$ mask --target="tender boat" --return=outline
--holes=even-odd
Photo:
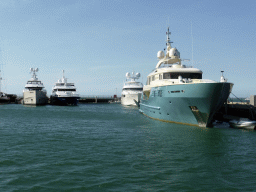
[[[50,98],[50,103],[53,105],[77,105],[80,99],[79,94],[76,93],[76,88],[74,84],[75,83],[68,83],[67,80],[64,75],[64,69],[62,78],[57,81],[52,89],[52,94]]]
[[[140,101],[140,112],[151,118],[163,121],[190,125],[194,126],[207,127],[212,126],[213,118],[214,115],[227,99],[232,89],[233,84],[226,81],[224,77],[222,79],[220,83],[209,79],[202,79],[202,71],[198,69],[181,64],[180,52],[175,48],[171,46],[170,36],[169,27],[167,33],[166,53],[163,51],[159,51],[157,55],[159,61],[154,69],[147,77],[147,82],[143,89],[143,95]]]
[[[140,102],[140,100],[143,90],[143,84],[137,81],[140,77],[140,73],[136,73],[135,75],[133,71],[132,74],[131,74],[127,72],[126,75],[126,81],[122,89],[121,98],[121,104],[124,105],[130,106],[131,105],[136,105],[136,102]]]
[[[230,127],[234,128],[249,129],[254,130],[256,127],[256,121],[249,120],[243,119],[245,120],[241,119],[239,120],[233,120],[229,121]]]
[[[21,102],[25,105],[45,105],[49,102],[48,101],[47,93],[42,82],[38,80],[37,75],[36,77],[36,72],[40,71],[39,70],[38,68],[30,68],[30,73],[32,73],[32,78],[29,80],[28,80],[24,90],[23,91],[23,102]]]

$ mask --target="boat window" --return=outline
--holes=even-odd
[[[178,79],[179,76],[182,76],[182,78],[199,79],[202,79],[202,74],[198,73],[164,73],[164,74],[163,78],[166,79]]]
[[[171,91],[171,93],[180,93],[180,90],[176,90],[178,91]]]
[[[156,80],[155,79],[155,76],[152,76],[152,81]]]
[[[57,86],[64,86],[66,84],[62,83],[56,83]]]
[[[162,80],[162,74],[159,74],[159,80]]]
[[[58,91],[76,91],[76,89],[58,89]]]
[[[28,81],[27,84],[41,84],[41,81]]]
[[[171,79],[170,74],[171,73],[164,73],[163,75],[163,79]]]
[[[142,88],[123,88],[123,90],[127,90],[134,91],[136,90],[141,91],[144,89]]]
[[[147,85],[150,85],[150,77],[148,77],[147,81]]]

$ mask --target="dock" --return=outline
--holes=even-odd
[[[225,103],[224,104],[221,108],[215,115],[214,119],[223,121],[227,121],[235,119],[237,120],[241,118],[246,118],[252,120],[256,120],[256,96],[254,95],[253,94],[250,98],[250,100],[244,101],[239,101],[233,102],[235,101],[229,101]]]
[[[79,103],[108,103],[114,100],[118,100],[119,99],[116,95],[112,96],[114,95],[109,96],[111,95],[81,95],[79,101]]]

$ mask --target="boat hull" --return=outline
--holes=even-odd
[[[79,101],[80,97],[59,97],[51,96],[50,100],[50,104],[55,105],[60,105],[64,106],[71,105],[77,105]]]
[[[121,104],[123,105],[130,106],[136,106],[136,102],[134,101],[140,102],[140,100],[142,93],[130,93],[126,94],[122,94],[121,100]]]
[[[251,120],[246,121],[240,120],[242,121],[238,120],[239,121],[235,120],[233,120],[229,122],[230,126],[230,127],[234,128],[243,129],[247,129],[254,130],[256,126],[256,121],[249,121]]]
[[[6,97],[0,97],[0,104],[5,104],[10,102],[10,99]]]
[[[23,102],[21,102],[25,105],[44,105],[48,104],[48,97],[46,96],[46,92],[39,90],[31,90],[29,91],[30,90],[23,92]]]
[[[203,127],[211,126],[213,116],[219,109],[227,99],[231,91],[233,84],[224,82],[226,83],[207,83],[189,84],[185,84],[162,86],[151,88],[150,94],[148,98],[144,93],[143,97],[140,103],[140,112],[150,117],[155,119],[169,122],[185,124]]]

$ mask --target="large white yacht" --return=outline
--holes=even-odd
[[[195,125],[203,127],[211,126],[214,115],[227,99],[232,89],[233,84],[226,81],[224,77],[221,78],[221,82],[217,82],[212,80],[202,78],[202,71],[198,69],[181,64],[180,53],[177,49],[171,46],[171,42],[169,37],[170,33],[168,27],[167,36],[167,44],[166,53],[159,51],[157,55],[159,60],[154,70],[147,76],[147,83],[143,88],[143,96],[140,102],[140,112],[154,119],[163,121],[180,123],[182,124]]]
[[[32,73],[32,78],[29,80],[28,80],[24,90],[23,91],[23,104],[26,105],[44,105],[48,103],[48,100],[47,93],[42,82],[38,80],[37,75],[36,77],[36,72],[38,72],[38,68],[30,68],[30,73]]]
[[[58,80],[59,81],[55,83],[55,85],[52,90],[52,94],[50,99],[50,103],[54,105],[77,105],[80,99],[79,94],[76,93],[76,88],[74,84],[75,83],[67,83],[67,78],[65,78],[64,73],[64,69],[62,78]]]
[[[135,75],[133,71],[132,74],[131,74],[127,72],[126,75],[126,81],[124,84],[121,95],[121,104],[124,105],[136,105],[136,102],[139,102],[140,100],[143,89],[143,84],[137,81],[136,80],[140,78],[140,73],[136,73]]]

